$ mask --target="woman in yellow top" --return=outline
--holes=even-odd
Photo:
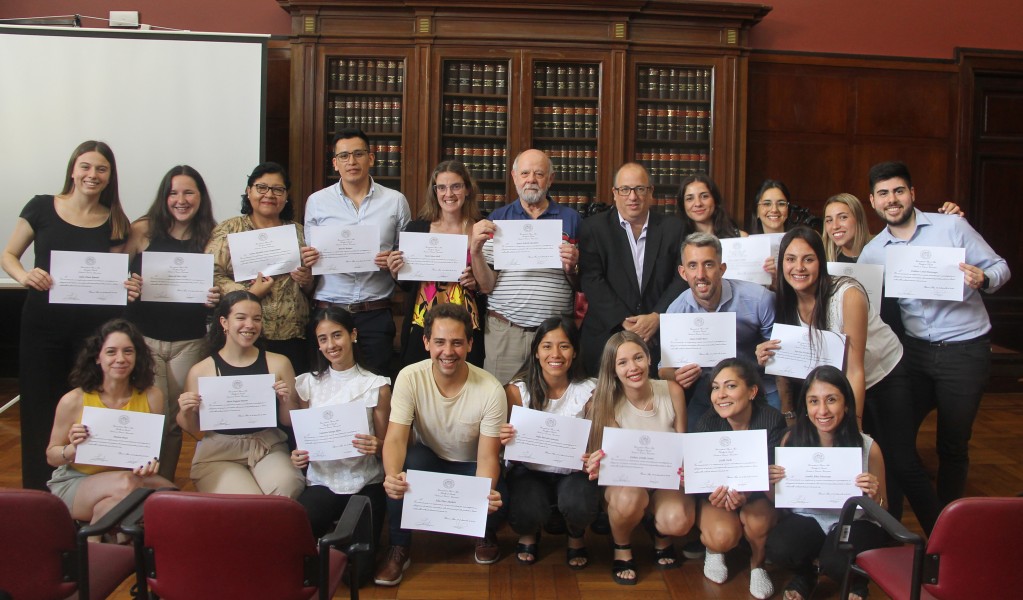
[[[76,387],[62,397],[58,404],[46,456],[48,463],[56,468],[48,484],[49,489],[67,504],[73,518],[94,523],[132,491],[141,487],[153,488],[174,487],[173,483],[157,474],[159,463],[156,457],[132,469],[78,464],[76,458],[78,446],[89,438],[91,432],[81,423],[84,406],[116,410],[163,414],[164,400],[161,392],[153,386],[154,375],[152,357],[139,330],[127,320],[115,319],[103,324],[96,333],[85,340],[70,376],[70,383]]]

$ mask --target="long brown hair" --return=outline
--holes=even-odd
[[[109,219],[112,226],[111,240],[122,242],[128,237],[130,230],[130,221],[124,212],[119,198],[117,169],[114,155],[110,147],[105,142],[89,140],[80,144],[73,152],[68,162],[65,179],[61,195],[68,195],[74,188],[73,173],[74,167],[79,157],[88,152],[98,152],[110,163],[110,175],[107,185],[101,193],[99,203],[110,210]]]
[[[466,194],[461,211],[462,218],[469,224],[474,224],[482,218],[477,201],[479,194],[478,185],[468,168],[461,162],[456,160],[448,160],[439,163],[432,173],[425,195],[426,200],[420,210],[419,218],[428,222],[433,222],[440,218],[441,212],[437,195],[434,188],[438,176],[442,173],[453,173],[462,179],[466,189]]]
[[[95,333],[84,340],[82,348],[76,358],[75,364],[69,376],[69,382],[72,386],[81,388],[87,392],[101,391],[104,379],[103,372],[97,361],[106,339],[113,333],[123,333],[130,339],[135,351],[135,363],[128,381],[135,390],[144,391],[153,385],[155,376],[153,357],[142,334],[135,325],[125,319],[113,319],[103,324]]]
[[[625,397],[622,385],[616,374],[615,364],[617,353],[620,347],[626,343],[632,342],[639,346],[649,359],[650,353],[648,346],[639,335],[629,331],[620,331],[609,338],[602,352],[596,387],[593,393],[591,403],[591,430],[587,451],[592,452],[600,448],[602,443],[603,429],[608,426],[618,426],[615,416],[617,404]]]

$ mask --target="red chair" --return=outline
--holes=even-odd
[[[220,600],[224,598],[272,598],[276,600],[307,600],[318,593],[321,600],[332,598],[350,556],[354,573],[360,556],[369,553],[372,537],[371,508],[367,497],[353,496],[334,532],[317,542],[313,537],[306,512],[298,503],[286,497],[259,495],[237,495],[176,492],[156,492],[143,507],[142,550],[147,588],[158,597],[168,600]],[[358,587],[351,585],[351,599],[358,600]]]
[[[99,521],[76,530],[74,522],[65,504],[54,495],[43,491],[23,489],[0,489],[0,590],[16,600],[63,600],[77,593],[80,600],[101,600],[109,596],[134,570],[134,555],[131,547],[112,544],[89,543],[87,538],[105,534],[115,529],[126,514],[143,502],[152,490],[138,488]]]
[[[851,568],[869,577],[894,600],[919,599],[951,600],[1010,597],[1018,586],[1018,549],[1023,536],[1023,498],[977,497],[959,499],[950,504],[942,511],[926,544],[921,537],[910,532],[874,502],[864,496],[848,499],[843,509],[840,526],[850,523],[856,507],[861,507],[884,527],[902,546],[864,551],[857,556]],[[839,598],[847,598],[849,577],[847,573]]]

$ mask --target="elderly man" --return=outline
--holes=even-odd
[[[570,316],[572,312],[579,252],[575,245],[581,218],[576,210],[561,206],[549,198],[547,193],[554,179],[554,166],[542,151],[532,149],[522,152],[512,164],[512,176],[519,198],[514,202],[494,211],[487,220],[482,220],[474,225],[470,250],[472,268],[481,291],[488,294],[488,313],[485,328],[485,369],[505,385],[519,369],[528,356],[530,342],[537,327],[546,319],[553,316]],[[525,220],[529,219],[560,220],[562,225],[561,268],[547,269],[494,271],[492,237],[498,226],[495,222],[503,220]]]

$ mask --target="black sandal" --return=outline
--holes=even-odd
[[[612,576],[614,581],[620,585],[636,585],[638,578],[634,559],[622,560],[614,559],[612,565]],[[621,545],[613,542],[613,550],[632,550],[631,544]],[[621,573],[632,570],[635,576],[631,579],[623,577]]]
[[[530,544],[517,543],[516,550],[516,560],[521,564],[529,566],[535,564],[538,558],[538,545],[540,541],[540,534],[539,530],[535,536],[535,542]],[[520,555],[525,554],[531,558],[523,559]]]
[[[566,565],[573,570],[581,570],[587,568],[589,558],[588,549],[584,546],[580,548],[572,548],[570,546],[566,548]],[[568,538],[578,540],[584,538],[584,533],[574,537],[569,530],[568,534]],[[585,561],[580,564],[573,564],[571,561],[581,559]]]
[[[664,540],[668,537],[663,535],[656,529],[654,518],[650,515],[643,517],[642,524],[654,541],[655,565],[659,570],[670,570],[680,567],[680,562],[673,542],[666,547],[657,549],[656,544],[658,540]]]
[[[811,597],[817,585],[817,576],[814,574],[800,573],[796,573],[783,590],[782,598],[784,599],[786,593],[791,591],[800,594],[804,600],[810,600]]]

